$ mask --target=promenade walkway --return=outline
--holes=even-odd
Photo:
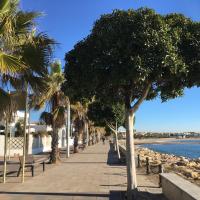
[[[63,159],[62,162],[48,169],[39,175],[28,179],[23,184],[10,182],[5,184],[0,184],[0,200],[5,200],[73,200],[120,200],[124,199],[124,195],[126,188],[126,166],[119,164],[115,154],[111,151],[108,143],[104,145],[100,144],[92,146],[81,152],[73,155],[67,159]],[[152,185],[151,181],[149,180],[139,172],[139,184],[141,185],[142,193],[146,194],[150,185]],[[145,199],[152,199],[150,198],[139,198],[140,200]],[[157,188],[155,192],[159,192]],[[161,199],[160,195],[158,199]]]

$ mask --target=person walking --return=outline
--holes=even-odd
[[[102,139],[103,144],[105,144],[105,136],[103,136]]]

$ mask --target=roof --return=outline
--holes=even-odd
[[[120,126],[118,129],[119,134],[120,133],[122,133],[126,132],[126,129],[122,126]]]

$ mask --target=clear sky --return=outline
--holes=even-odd
[[[127,9],[131,8],[136,9],[140,7],[147,7],[155,9],[159,14],[165,14],[175,12],[182,13],[196,21],[200,21],[200,17],[199,13],[200,9],[200,0],[59,0],[55,1],[51,0],[21,0],[21,7],[23,10],[36,11],[42,11],[45,15],[38,21],[39,25],[39,31],[45,32],[56,40],[60,44],[55,53],[55,57],[61,60],[64,65],[64,56],[66,52],[73,48],[74,44],[82,39],[89,34],[95,20],[99,18],[101,14],[112,12],[113,9]],[[136,120],[136,129],[139,131],[200,131],[200,88],[195,88],[191,89],[187,89],[183,97],[162,104],[159,99],[144,103],[137,113]],[[32,121],[38,120],[39,113],[32,112]]]

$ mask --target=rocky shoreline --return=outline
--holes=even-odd
[[[184,178],[200,186],[200,158],[198,159],[190,159],[183,157],[176,156],[171,154],[167,154],[161,153],[151,150],[147,148],[138,147],[136,150],[138,152],[136,153],[140,155],[141,164],[144,165],[145,165],[146,161],[147,156],[148,157],[150,162],[150,165],[154,166],[157,165],[162,164],[164,172],[174,172],[178,174]]]

